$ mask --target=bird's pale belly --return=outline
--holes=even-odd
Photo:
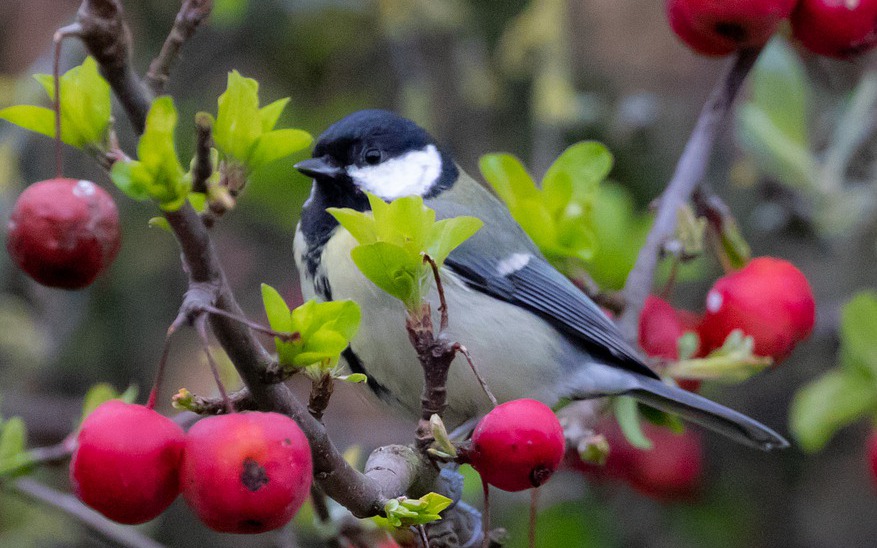
[[[562,369],[557,360],[564,350],[565,341],[551,336],[552,330],[548,324],[516,306],[498,301],[466,287],[448,271],[442,277],[449,308],[449,338],[466,346],[489,386],[500,401],[529,396],[551,401],[557,397],[550,388],[556,385]],[[362,363],[365,372],[391,394],[387,399],[415,415],[419,413],[423,379],[422,371],[405,329],[405,312],[401,303],[385,294],[364,277],[349,258],[349,251],[355,243],[347,233],[331,239],[323,254],[322,265],[333,264],[332,270],[317,272],[327,277],[333,300],[350,299],[358,302],[362,310],[361,328],[351,347]],[[459,356],[452,365],[448,381],[448,410],[445,416],[447,424],[454,425],[489,409],[490,403],[463,357]],[[430,297],[434,312],[438,307],[437,294],[434,290]]]

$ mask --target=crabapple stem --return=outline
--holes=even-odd
[[[471,356],[467,348],[463,345],[459,343],[454,343],[454,349],[465,357],[468,363],[479,383],[482,389],[489,399],[494,407],[498,406],[498,401],[488,386],[485,380],[480,373]]]
[[[209,341],[206,328],[206,315],[200,315],[195,321],[195,326],[201,340],[204,351],[210,368],[224,405],[228,414],[233,414],[235,410],[226,390],[219,373],[218,367],[209,348]]]
[[[490,505],[489,503],[490,487],[487,481],[482,477],[483,496],[484,502],[483,506],[482,521],[483,533],[482,548],[489,548],[490,542],[489,531],[490,533]]]
[[[176,332],[176,324],[169,326],[166,334],[162,350],[153,385],[150,392],[146,407],[153,410],[157,401],[157,397],[161,387],[169,354],[171,336]]]
[[[531,496],[529,512],[529,520],[528,543],[529,548],[536,548],[536,537],[537,513],[540,489],[539,487],[531,489]]]

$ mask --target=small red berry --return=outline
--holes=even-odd
[[[79,289],[87,286],[112,263],[120,247],[120,232],[118,212],[114,201],[106,191],[89,181],[58,178],[32,184],[20,195],[14,206],[8,225],[7,249],[18,266],[35,280],[43,285],[66,289]]]
[[[815,321],[815,303],[811,288],[805,276],[793,265],[787,261],[769,257],[753,259],[745,268],[719,279],[708,293],[706,300],[706,312],[700,328],[702,343],[705,350],[710,350],[721,346],[730,332],[737,329],[754,338],[754,353],[761,356],[771,356],[778,363],[787,357],[797,343],[810,335]]]
[[[678,360],[678,341],[687,331],[696,332],[700,319],[697,315],[689,311],[675,309],[666,301],[658,297],[651,295],[646,298],[639,322],[639,343],[641,347],[649,356],[671,360]],[[681,379],[677,381],[682,388],[696,393],[700,386],[700,381],[691,379]]]
[[[791,18],[793,34],[806,48],[817,54],[839,58],[849,58],[865,52],[877,45],[877,0],[801,0]]]
[[[180,492],[179,470],[185,439],[184,431],[173,421],[146,407],[112,400],[99,405],[85,420],[78,435],[76,448],[70,466],[70,477],[75,494],[86,504],[114,521],[127,524],[139,524],[155,518],[171,504]]]
[[[312,479],[312,464],[310,448],[305,436],[293,419],[277,413],[247,412],[206,418],[195,424],[188,433],[180,475],[184,498],[202,522],[216,531],[232,533],[260,533],[279,528],[291,520],[309,495]]]
[[[608,458],[603,466],[573,461],[573,467],[596,479],[606,480],[611,479],[624,482],[637,491],[653,498],[664,501],[689,500],[697,495],[701,488],[704,465],[704,456],[700,435],[689,427],[683,434],[676,434],[668,430],[649,423],[642,423],[643,431],[653,444],[651,450],[642,450],[631,445],[621,431],[616,421],[609,419],[601,422],[597,430],[605,436],[610,446]]]
[[[666,9],[671,29],[690,47],[701,54],[716,56],[729,54],[743,48],[758,47],[764,45],[774,33],[782,20],[788,17],[798,0],[667,0]]]
[[[507,402],[496,407],[479,422],[472,435],[472,446],[469,456],[472,465],[487,483],[505,491],[518,491],[539,486],[546,482],[555,471],[563,457],[565,445],[563,430],[554,412],[543,403],[529,399],[520,399]]]

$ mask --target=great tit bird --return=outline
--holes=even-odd
[[[297,170],[314,179],[311,194],[304,206],[295,237],[295,256],[305,298],[350,299],[361,305],[361,329],[342,356],[351,371],[367,374],[369,387],[382,400],[419,416],[423,376],[405,329],[403,305],[367,280],[354,265],[350,253],[358,243],[325,209],[335,207],[370,210],[365,190],[389,202],[407,195],[420,195],[439,219],[469,214],[482,220],[485,226],[448,256],[440,272],[451,318],[447,336],[467,347],[491,390],[501,402],[529,396],[552,404],[563,398],[579,399],[626,394],[650,406],[673,413],[750,446],[765,450],[786,447],[789,442],[772,430],[743,414],[661,381],[593,301],[548,262],[498,199],[464,172],[424,129],[407,119],[383,110],[365,110],[349,115],[325,130],[314,147],[313,157],[296,164]],[[469,368],[458,356],[448,373],[446,423],[454,426],[488,411],[491,405]],[[434,289],[430,301],[438,302]]]

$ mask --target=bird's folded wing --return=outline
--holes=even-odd
[[[582,346],[591,356],[607,363],[653,378],[659,377],[642,362],[636,351],[624,339],[615,325],[592,300],[542,258],[532,253],[518,253],[498,260],[492,257],[470,253],[470,247],[464,245],[453,252],[444,263],[471,288],[526,309],[541,317]]]

